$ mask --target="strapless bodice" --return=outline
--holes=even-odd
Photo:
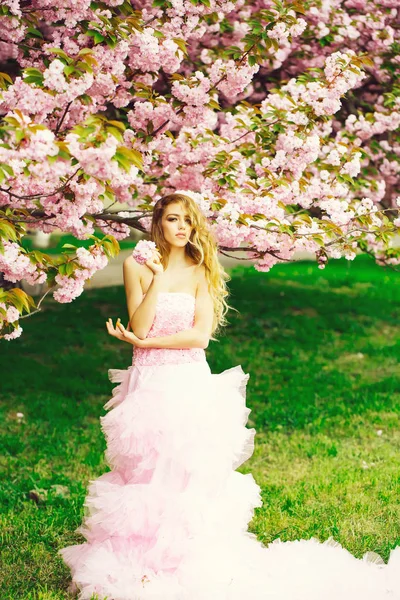
[[[155,317],[147,338],[168,336],[193,327],[194,323],[195,309],[195,297],[189,293],[179,292],[159,292],[157,299]],[[133,358],[133,365],[151,365],[174,364],[192,362],[205,361],[205,351],[201,348],[142,348],[134,347]]]

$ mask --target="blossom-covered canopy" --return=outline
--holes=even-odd
[[[19,318],[36,305],[31,297],[13,284],[24,279],[30,283],[48,282],[57,301],[70,302],[82,293],[84,282],[119,251],[118,241],[128,236],[132,227],[147,232],[154,202],[164,194],[179,190],[191,193],[208,218],[222,251],[229,254],[245,250],[259,271],[267,271],[277,262],[290,260],[298,249],[314,252],[322,269],[329,258],[353,258],[359,250],[373,255],[380,264],[399,264],[399,251],[390,243],[399,226],[400,30],[398,0],[306,0],[302,3],[266,0],[130,0],[3,0],[0,7],[0,270],[5,287],[0,293],[1,338],[12,339],[21,333]],[[67,246],[63,255],[55,258],[37,250],[27,252],[22,241],[28,228],[49,232],[59,229],[73,234],[79,241],[90,237],[94,242],[88,249]]]

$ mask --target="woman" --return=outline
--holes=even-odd
[[[134,345],[132,366],[125,370],[109,370],[110,380],[119,383],[105,409],[112,409],[100,420],[107,442],[106,458],[112,470],[90,483],[85,505],[85,518],[78,531],[86,537],[86,543],[65,548],[60,551],[70,568],[81,599],[89,599],[95,594],[108,600],[315,600],[399,599],[400,585],[394,591],[394,555],[389,568],[366,559],[358,560],[331,539],[321,545],[316,539],[282,543],[278,540],[265,548],[247,528],[256,508],[262,505],[259,487],[251,474],[241,474],[235,470],[253,454],[255,429],[245,428],[250,411],[244,403],[247,378],[239,365],[220,374],[211,374],[204,352],[212,336],[225,321],[227,277],[217,259],[217,249],[204,217],[192,198],[181,194],[171,194],[158,201],[154,208],[151,236],[158,248],[144,265],[137,264],[131,256],[124,262],[124,276],[130,325],[126,328],[118,320],[115,328],[111,319],[106,323],[109,334]]]

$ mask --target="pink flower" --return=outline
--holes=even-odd
[[[3,336],[5,340],[10,341],[17,338],[21,336],[23,329],[18,325],[12,332]]]
[[[133,258],[140,264],[145,264],[153,256],[153,252],[156,250],[156,246],[155,242],[148,240],[140,240],[136,245],[132,253]]]
[[[20,314],[18,310],[13,306],[9,306],[7,310],[7,314],[6,318],[9,323],[13,323],[19,320]]]
[[[68,87],[68,85],[64,75],[64,64],[59,59],[55,59],[50,65],[49,68],[44,71],[44,84],[50,89],[54,90],[58,92],[64,92]]]
[[[7,307],[5,303],[1,302],[0,303],[0,308],[4,309],[6,311],[6,315],[4,318],[1,314],[0,319],[3,320],[7,321],[9,323],[13,323],[19,320],[20,314],[18,310],[13,306],[12,305]]]

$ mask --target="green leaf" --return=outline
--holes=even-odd
[[[138,168],[141,169],[143,168],[143,161],[141,153],[136,150],[127,148],[123,146],[119,146],[115,155],[118,161],[119,157],[125,160],[128,160]]]
[[[14,172],[11,166],[10,166],[5,163],[0,163],[0,166],[8,175],[13,176],[14,176]]]
[[[165,36],[162,31],[154,30],[152,35],[158,39],[164,39],[165,37]]]
[[[108,133],[114,136],[119,142],[123,143],[124,139],[123,136],[119,130],[113,127],[107,127],[107,133]]]
[[[75,66],[71,65],[66,65],[63,70],[66,77],[68,77],[76,71]]]
[[[115,237],[111,235],[107,235],[102,239],[101,243],[106,254],[108,258],[113,258],[118,255],[120,251],[120,247],[118,242]]]
[[[8,296],[10,301],[16,306],[22,314],[24,308],[29,313],[31,307],[35,306],[35,304],[31,296],[30,296],[24,291],[18,288],[14,288],[8,292]],[[18,308],[18,305],[21,307],[22,308]]]
[[[63,59],[68,63],[72,62],[71,61],[70,57],[65,53],[65,51],[59,48],[54,48],[56,47],[47,49],[47,52],[49,52],[58,56]]]
[[[221,108],[217,100],[213,99],[212,99],[208,102],[207,106],[212,109],[217,110],[221,110]]]
[[[92,54],[92,49],[90,48],[84,48],[79,51],[78,56],[84,56],[82,55]]]
[[[76,268],[76,265],[71,261],[66,264],[66,273],[68,276],[72,274]]]
[[[9,83],[12,84],[13,82],[12,78],[6,73],[2,72],[1,71],[0,76],[1,78],[5,80]]]
[[[114,127],[122,131],[123,133],[125,130],[125,126],[123,122],[114,120],[109,120],[108,123]]]
[[[254,66],[256,64],[257,60],[256,61],[256,56],[252,55],[251,54],[248,58],[248,62],[250,66]]]
[[[27,29],[27,34],[32,37],[44,38],[41,32],[37,29],[31,26],[30,25]]]
[[[188,54],[185,40],[184,40],[180,38],[173,38],[173,40],[186,57],[188,56]]]
[[[93,71],[93,70],[90,64],[87,63],[89,62],[79,61],[76,64],[76,66],[77,70],[86,73],[92,73]]]
[[[23,73],[23,76],[24,82],[29,83],[34,83],[38,85],[43,85],[43,76],[42,72],[38,69],[34,68],[26,68]]]
[[[88,36],[93,37],[95,45],[96,44],[103,42],[105,39],[105,37],[99,32],[95,30],[88,30],[86,33]]]
[[[117,161],[120,167],[127,172],[129,172],[132,166],[132,164],[126,159],[119,154],[117,152],[113,158],[113,159]]]
[[[323,247],[325,244],[325,243],[322,237],[315,235],[316,236],[312,236],[312,240],[316,242],[319,246]]]
[[[9,240],[16,241],[18,240],[18,236],[15,229],[14,225],[13,225],[7,221],[1,219],[0,224],[0,237],[3,237]]]
[[[77,99],[81,101],[81,103],[85,105],[89,105],[93,103],[92,98],[87,94],[83,94],[79,96],[78,97]]]

